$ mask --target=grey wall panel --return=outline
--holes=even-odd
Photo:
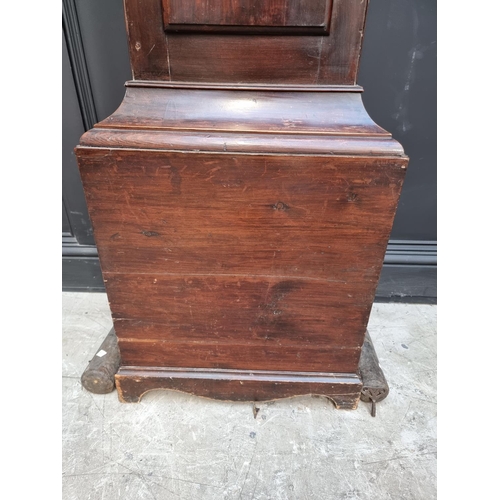
[[[437,211],[436,194],[436,65],[437,58],[436,39],[436,0],[370,0],[360,67],[359,83],[365,88],[364,103],[371,117],[401,142],[410,158],[410,163],[391,237],[395,239],[436,240],[436,215]]]
[[[67,212],[66,208],[64,204],[64,199],[62,202],[62,232],[64,236],[72,236],[72,232],[71,227],[67,213]]]
[[[62,273],[63,291],[89,292],[105,292],[103,279],[98,257],[66,257],[62,258]]]
[[[123,0],[75,0],[80,28],[97,115],[99,121],[107,117],[115,111],[122,101],[125,92],[124,83],[132,78],[128,53],[123,4]]]
[[[71,232],[78,242],[83,245],[94,245],[93,234],[76,160],[73,150],[84,132],[84,128],[76,90],[74,83],[64,35],[63,33],[62,46],[62,122],[62,187],[63,203],[66,209],[68,221],[71,227]]]
[[[437,267],[432,265],[392,265],[384,265],[376,293],[376,301],[383,301],[412,302],[433,303],[437,303]]]

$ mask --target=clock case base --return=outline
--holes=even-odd
[[[337,409],[356,409],[360,400],[375,403],[382,400],[388,395],[389,389],[386,379],[381,368],[370,336],[367,331],[362,349],[359,373],[348,374],[300,372],[236,370],[121,366],[114,378],[120,401],[124,403],[138,403],[147,392],[160,389],[167,389],[219,400],[260,402],[305,395],[323,396],[329,399]]]
[[[140,173],[142,164],[150,157],[158,162],[165,157],[192,159],[191,171],[201,158],[218,162],[222,167],[236,160],[258,166],[265,160],[269,169],[283,161],[283,171],[294,165],[303,165],[304,172],[318,173],[329,165],[351,181],[361,195],[352,194],[349,185],[345,186],[346,198],[336,200],[346,231],[353,227],[373,192],[380,193],[380,204],[370,210],[373,215],[356,230],[370,238],[365,244],[376,245],[376,252],[367,253],[350,272],[370,273],[370,279],[358,279],[359,285],[353,298],[366,309],[366,314],[354,325],[347,325],[348,317],[340,326],[351,349],[360,353],[366,326],[408,160],[400,144],[370,119],[363,106],[359,89],[351,88],[312,92],[292,90],[281,92],[271,89],[240,90],[154,87],[130,81],[124,101],[116,112],[83,136],[76,152],[91,212],[107,289],[113,307],[130,284],[117,281],[130,261],[121,261],[113,252],[120,243],[115,232],[107,238],[108,197],[120,194],[121,176],[114,185],[110,179],[131,171]],[[352,355],[348,360],[340,337],[314,347],[316,351],[303,359],[301,367],[294,368],[283,356],[266,361],[256,357],[257,366],[240,366],[233,361],[234,367],[200,366],[196,359],[185,369],[184,361],[168,355],[169,349],[164,344],[165,356],[180,363],[175,368],[166,360],[164,366],[156,366],[156,355],[138,350],[156,340],[148,330],[133,333],[141,342],[128,342],[123,320],[118,322],[114,311],[119,347],[122,352],[122,365],[115,377],[120,401],[137,402],[149,390],[168,389],[221,400],[242,401],[263,401],[306,395],[326,396],[337,408],[356,409],[364,387],[361,358]],[[278,205],[268,206],[270,213],[288,217],[294,214],[283,203],[284,211]],[[386,396],[375,387],[366,393],[370,402]],[[124,314],[135,314],[129,303],[136,295],[119,304]],[[156,284],[144,291],[144,305],[152,299]],[[331,348],[336,341],[337,359],[329,358],[323,348]],[[138,259],[141,268],[131,270],[135,273],[150,265],[148,259]],[[158,233],[142,231],[142,238],[147,241]],[[347,247],[338,246],[338,251],[351,258]],[[329,293],[318,287],[318,300]],[[124,162],[120,169],[113,168],[113,161]],[[232,354],[240,354],[240,346],[234,344]],[[136,175],[137,189],[141,186],[142,178]],[[318,365],[332,366],[323,372]],[[228,217],[235,216],[228,204]],[[370,366],[378,366],[375,355]],[[277,364],[282,364],[277,370],[268,370]],[[130,224],[129,219],[123,219],[120,224]],[[382,229],[374,230],[375,221]],[[325,182],[335,178],[327,175]],[[158,189],[154,183],[148,189]]]

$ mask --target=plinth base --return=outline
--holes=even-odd
[[[368,332],[367,331],[360,358],[359,374],[239,370],[217,369],[146,367],[121,366],[114,377],[120,401],[128,403],[138,403],[143,395],[151,390],[166,389],[219,400],[259,402],[305,395],[323,396],[331,400],[337,409],[356,409],[359,399],[372,403],[372,415],[375,416],[375,403],[387,397],[389,388]],[[101,393],[112,391],[108,387],[119,362],[119,353],[113,328],[90,365],[99,363],[99,371],[93,370],[98,376],[100,384],[83,383],[88,377],[89,367],[82,376],[83,386],[91,392]],[[104,344],[109,358],[114,361],[105,363],[97,356],[102,354]],[[105,383],[107,390],[103,391],[98,388]]]
[[[150,368],[122,366],[115,377],[119,397],[121,402],[138,402],[146,392],[157,389],[169,389],[213,399],[233,401],[266,401],[303,395],[321,395],[331,400],[337,408],[348,409],[356,409],[362,388],[361,378],[356,374],[307,373],[295,372],[229,370],[217,369]]]

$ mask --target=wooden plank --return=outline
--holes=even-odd
[[[178,151],[186,152],[190,147],[198,153],[261,154],[287,153],[293,155],[322,155],[330,157],[335,155],[385,157],[403,156],[400,163],[401,167],[406,168],[407,160],[402,154],[402,148],[397,142],[389,138],[354,136],[340,136],[293,134],[276,134],[266,138],[263,134],[241,133],[236,133],[177,131],[167,132],[159,130],[138,131],[124,128],[118,129],[109,129],[94,129],[84,135],[81,144],[85,147],[140,149],[164,150],[173,152]],[[84,148],[79,148],[83,154]]]
[[[159,153],[147,156],[139,152],[124,151],[100,156],[85,162],[82,173],[104,273],[237,274],[301,277],[344,282],[354,280],[374,284],[378,278],[404,172],[397,162],[343,158],[259,157],[241,157],[190,155]]]
[[[236,401],[267,401],[279,398],[313,394],[326,396],[339,408],[356,408],[361,388],[359,376],[354,373],[339,374],[335,373],[312,373],[296,372],[227,370],[158,368],[146,368],[126,366],[120,368],[115,380],[121,402],[138,402],[144,393],[158,389],[170,389],[216,399]]]
[[[247,29],[249,33],[261,33],[263,28],[268,33],[311,33],[326,34],[330,17],[332,0],[201,0],[162,0],[164,24],[167,30],[185,30],[217,32],[231,30],[243,31]]]
[[[276,347],[289,345],[355,347],[361,345],[371,306],[375,285],[327,283],[292,279],[256,277],[198,276],[125,275],[117,274],[105,278],[109,300],[118,337],[122,339],[161,339],[173,342],[185,342],[192,339],[193,343],[216,342],[220,344],[257,344]]]
[[[169,56],[172,80],[177,81],[270,83],[309,84],[315,83],[316,76],[312,74],[311,68],[317,68],[320,57],[323,37],[309,36],[294,37],[264,36],[259,37],[237,34],[210,34],[168,33]],[[210,65],[206,64],[207,59],[211,61]],[[282,61],[287,61],[286,66]]]
[[[326,13],[331,0],[245,0],[241,1],[229,0],[163,0],[164,11],[168,13],[170,24],[230,25],[237,26],[321,26],[324,22]]]
[[[129,37],[129,47],[134,79],[168,81],[226,83],[309,85],[354,85],[356,81],[366,10],[368,1],[334,0],[323,27],[276,27],[240,26],[235,33],[189,33],[165,32],[162,5],[161,1],[139,0],[124,0]],[[306,23],[315,24],[318,8],[311,8],[308,0],[306,10],[314,14],[312,18],[304,17]],[[282,34],[300,28],[292,37],[266,33],[266,30],[277,30]],[[178,19],[188,20],[193,14],[187,12]],[[259,36],[248,36],[249,29],[257,33],[261,29]],[[299,11],[294,15],[289,19],[303,17],[303,12]],[[253,22],[260,22],[256,17]]]
[[[252,91],[212,90],[182,89],[139,87],[127,87],[126,95],[118,110],[111,117],[97,124],[98,128],[129,128],[160,130],[198,130],[213,133],[217,131],[258,133],[259,132],[270,132],[281,135],[299,133],[351,136],[374,136],[390,138],[390,134],[374,123],[363,107],[360,93],[345,93],[329,94],[321,92],[302,92]]]
[[[162,23],[162,6],[160,1],[142,0],[125,0],[124,5],[129,47],[129,52],[132,69],[133,79],[166,80],[171,81],[167,42]]]
[[[296,371],[354,373],[357,369],[361,348],[334,348],[299,346],[295,347],[289,346],[283,347],[277,346],[223,345],[215,343],[195,344],[191,342],[179,343],[174,344],[166,341],[145,341],[118,339],[123,365],[140,366],[216,368],[258,370],[266,369]]]
[[[331,33],[322,48],[315,84],[341,83],[346,84],[357,82],[357,77],[367,9],[369,0],[335,0],[333,4],[331,25],[330,29]]]
[[[87,152],[82,172],[115,326],[126,365],[186,366],[190,354],[197,367],[252,368],[249,346],[259,355],[259,368],[294,369],[314,370],[351,371],[355,370],[404,174],[399,160],[335,157],[197,155],[193,154],[110,150]]]

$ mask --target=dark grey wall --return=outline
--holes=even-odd
[[[66,240],[66,244],[94,245],[94,241],[92,235],[91,226],[87,212],[87,208],[80,181],[80,177],[73,149],[78,142],[85,129],[82,119],[78,97],[69,61],[68,51],[63,33],[62,56],[62,88],[63,110],[62,119],[63,123],[62,134],[62,161],[63,169],[62,173],[63,215],[63,236]]]
[[[403,146],[410,159],[410,163],[392,233],[392,239],[436,240],[436,216],[437,212],[436,195],[436,83],[437,69],[436,34],[436,0],[371,0],[368,12],[365,37],[360,67],[359,82],[365,89],[363,97],[366,109],[375,121],[390,132]]]
[[[387,254],[378,294],[381,298],[410,297],[432,299],[436,294],[436,37],[436,0],[370,0],[359,78],[359,82],[365,89],[364,98],[365,106],[374,120],[389,131],[401,142],[411,159]],[[63,249],[63,288],[68,289],[103,289],[96,254],[81,245],[92,243],[88,234],[88,214],[81,217],[81,224],[70,216],[68,206],[75,203],[81,208],[82,189],[75,171],[72,149],[78,142],[78,134],[96,121],[106,118],[119,106],[124,94],[124,81],[131,79],[122,0],[63,0],[65,39],[69,49],[69,57],[63,61],[65,75],[73,75],[73,84],[66,76],[63,82],[65,96],[62,104],[66,110],[63,127],[67,132],[63,142],[63,175],[66,179],[63,189],[63,229],[66,239]],[[75,110],[75,102],[80,102],[80,117]],[[92,104],[85,104],[86,95],[90,95]],[[74,239],[69,243],[68,234]]]
[[[114,112],[121,102],[124,95],[124,83],[132,78],[128,53],[126,32],[123,7],[123,0],[75,0],[83,45],[86,58],[90,82],[92,88],[98,121],[103,120]]]

